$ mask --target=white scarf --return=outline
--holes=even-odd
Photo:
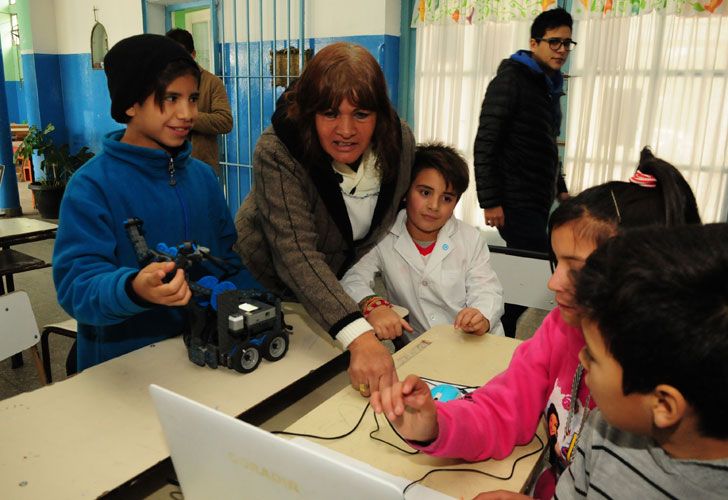
[[[369,232],[381,185],[380,175],[376,167],[377,157],[370,147],[363,154],[357,170],[355,171],[346,164],[334,161],[331,166],[341,177],[340,187],[347,209],[352,229],[353,239],[358,240],[364,237]]]

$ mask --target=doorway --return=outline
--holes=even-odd
[[[201,67],[215,74],[214,60],[211,49],[213,47],[210,8],[201,9],[189,12],[184,14],[184,25],[180,26],[173,24],[172,28],[183,28],[192,34],[194,42],[196,54],[196,60]]]

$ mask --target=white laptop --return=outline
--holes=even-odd
[[[404,499],[403,488],[365,471],[297,443],[274,435],[163,388],[152,384],[150,390],[171,454],[173,463],[185,500],[242,498],[247,499],[367,499]]]

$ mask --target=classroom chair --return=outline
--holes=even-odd
[[[491,266],[498,277],[503,288],[505,303],[546,310],[552,310],[555,306],[554,293],[547,289],[547,284],[552,274],[548,254],[493,245],[489,245]]]
[[[42,385],[47,385],[46,373],[40,358],[37,346],[40,336],[29,298],[25,291],[14,291],[0,296],[0,322],[3,326],[3,332],[0,336],[0,359],[6,359],[29,348]]]
[[[69,338],[76,339],[77,335],[77,323],[75,319],[70,319],[65,321],[44,326],[42,332],[40,341],[44,367],[47,377],[48,383],[52,383],[52,375],[49,344],[49,335],[53,333],[64,336]]]

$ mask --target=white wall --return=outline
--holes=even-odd
[[[31,20],[30,24],[32,33],[31,33],[33,44],[33,52],[38,53],[53,54],[57,53],[57,41],[55,15],[55,0],[34,0],[28,2]]]
[[[55,17],[43,11],[37,11],[35,6],[36,0],[32,0],[31,4],[34,12],[33,19],[34,26],[37,18],[55,20],[54,32],[57,32],[57,49],[51,53],[67,54],[90,53],[90,41],[91,31],[94,25],[94,7],[97,8],[96,17],[106,30],[110,47],[120,40],[129,36],[142,33],[143,28],[141,2],[137,0],[55,0],[51,2],[55,4]],[[35,25],[33,31],[35,52],[40,52],[36,36]],[[41,0],[47,3],[52,0]]]
[[[166,26],[165,9],[164,5],[148,3],[146,8],[147,18],[147,33],[164,35],[166,32]]]
[[[390,34],[399,35],[399,18],[400,0],[369,0],[365,1],[349,0],[310,0],[307,4],[307,10],[305,14],[305,36],[318,38],[329,37]],[[396,24],[392,23],[391,11],[396,12]]]
[[[385,4],[385,34],[389,35],[400,36],[401,4],[401,0],[383,0]]]
[[[401,2],[397,0],[307,0],[304,15],[304,33],[307,38],[317,38],[384,34],[399,35]],[[246,41],[248,36],[247,18],[245,10],[245,1],[237,0],[237,10],[234,9],[235,0],[225,0],[224,23],[224,40],[228,42],[236,38],[240,41]],[[277,22],[275,28],[277,39],[285,39],[288,35],[287,0],[263,0],[263,25],[262,36],[265,41],[273,39],[273,5],[275,2]],[[250,1],[251,14],[250,41],[261,40],[261,31],[259,21],[259,2]],[[300,14],[297,0],[291,0],[290,38],[298,38]],[[235,26],[233,19],[238,19]]]
[[[141,0],[31,0],[30,4],[32,23],[33,51],[37,53],[64,54],[90,53],[90,32],[94,24],[94,7],[98,8],[96,17],[106,28],[110,46],[122,39],[142,32],[143,28]],[[399,35],[401,2],[397,0],[307,0],[304,16],[304,29],[306,37],[316,38],[382,34]],[[273,2],[277,8],[276,39],[283,39],[288,35],[287,0],[263,0],[263,39],[269,40],[273,38]],[[247,19],[244,0],[224,0],[225,10],[224,36],[226,41],[233,40],[233,4],[237,2],[237,40],[244,41],[247,37]],[[147,23],[150,32],[163,33],[164,13],[162,6],[151,4],[148,13]],[[251,0],[250,4],[251,12],[250,40],[260,40],[260,25],[258,19],[259,1]],[[290,36],[295,39],[299,36],[298,31],[300,15],[297,0],[291,0]]]
[[[2,49],[3,57],[9,52],[12,47],[11,24],[9,15],[3,14],[0,17],[0,44],[2,45]]]

